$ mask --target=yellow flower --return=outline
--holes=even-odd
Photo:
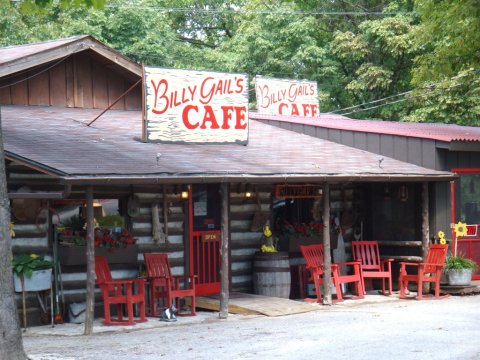
[[[466,224],[459,221],[458,223],[454,225],[454,229],[456,237],[462,237],[467,235],[467,229]]]
[[[14,223],[12,221],[9,226],[9,233],[11,238],[15,237],[14,227]]]
[[[263,252],[276,252],[275,246],[273,245],[264,245],[266,244],[262,245],[261,250]]]
[[[272,236],[272,232],[269,227],[268,225],[264,227],[264,229],[263,233],[266,238],[267,236],[267,238]]]
[[[30,258],[34,260],[38,258],[38,255],[33,253],[31,255],[30,253]]]
[[[445,233],[443,231],[439,231],[438,234],[439,239],[445,238]]]

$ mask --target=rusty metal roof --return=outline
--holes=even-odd
[[[29,44],[12,46],[0,48],[0,77],[30,69],[34,67],[67,57],[72,54],[86,50],[90,50],[139,76],[142,74],[142,67],[130,59],[88,35],[80,35],[67,38]]]
[[[430,139],[447,142],[459,141],[476,142],[480,142],[480,127],[464,126],[451,124],[433,123],[416,123],[387,121],[350,119],[344,116],[332,114],[321,114],[317,117],[279,116],[259,114],[254,112],[250,112],[250,119],[267,120],[273,120],[277,121],[309,125],[325,128],[351,131],[394,135]]]
[[[29,106],[2,106],[1,114],[4,144],[7,158],[72,182],[84,183],[102,181],[127,183],[181,181],[199,182],[208,181],[228,181],[232,182],[251,181],[287,182],[300,181],[406,181],[447,180],[452,178],[453,174],[429,169],[306,135],[300,134],[256,121],[250,120],[250,135],[248,145],[168,144],[141,142],[142,117],[139,111],[108,111],[89,128],[85,125],[99,114],[101,110]]]

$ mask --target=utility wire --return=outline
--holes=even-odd
[[[415,89],[397,94],[389,96],[379,99],[375,100],[344,108],[329,112],[326,114],[336,114],[343,111],[352,109],[357,108],[362,106],[376,103],[384,101],[393,98],[406,95],[410,93],[416,92],[420,90],[425,90],[441,84],[442,84],[458,79],[472,75],[471,73],[467,74],[457,75],[449,79],[434,83],[428,85],[424,87],[419,89]],[[475,72],[479,72],[478,68]],[[372,107],[368,109],[375,108],[376,107]],[[390,103],[395,103],[394,101]]]
[[[441,90],[443,91],[447,90],[464,85],[466,84],[464,83],[460,83],[462,84],[456,84],[446,88],[442,89],[436,89],[416,95],[393,101],[387,103],[374,106],[362,109],[355,110],[350,112],[340,114],[338,115],[344,116],[359,112],[365,111],[390,105],[419,97],[426,96],[433,93]]]
[[[52,68],[56,66],[67,59],[67,58],[71,56],[73,54],[69,54],[67,55],[51,65],[44,69],[43,69],[36,73],[23,79],[17,81],[3,86],[0,86],[0,89],[2,89],[16,85],[25,81],[27,81],[48,71]],[[84,45],[80,45],[77,50],[83,46]],[[73,53],[76,53],[76,50],[74,50]],[[16,77],[19,74],[15,74]]]

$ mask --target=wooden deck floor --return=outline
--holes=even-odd
[[[259,295],[240,293],[230,293],[228,309],[229,313],[249,315],[259,314],[269,316],[277,316],[301,313],[318,310],[318,306],[300,301],[296,301],[282,298],[270,297]],[[214,295],[210,296],[196,296],[196,307],[209,310],[219,311],[220,305],[219,295]]]

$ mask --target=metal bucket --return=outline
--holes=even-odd
[[[452,269],[448,271],[448,284],[452,286],[467,286],[471,284],[472,273],[472,269]]]
[[[291,277],[288,252],[264,252],[266,253],[258,252],[254,255],[253,272],[253,289],[255,294],[274,297],[289,298],[291,285]]]

